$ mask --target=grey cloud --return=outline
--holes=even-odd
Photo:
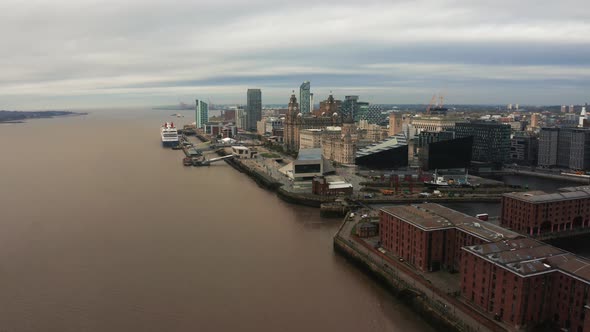
[[[458,102],[487,102],[491,99],[501,103],[518,93],[521,102],[575,103],[584,101],[588,80],[586,72],[590,66],[590,26],[584,16],[590,6],[586,1],[539,2],[534,0],[481,2],[463,0],[435,1],[297,1],[248,1],[226,0],[214,1],[68,1],[64,0],[29,2],[7,0],[0,3],[0,39],[4,42],[0,60],[0,108],[23,107],[45,100],[52,106],[65,107],[91,100],[106,105],[145,105],[207,94],[239,103],[247,86],[256,85],[265,89],[265,102],[283,102],[284,93],[308,78],[317,90],[363,91],[376,102],[415,96],[419,103],[430,90],[448,86]],[[384,71],[370,66],[388,64],[392,70]],[[491,92],[485,95],[472,92],[478,88]]]

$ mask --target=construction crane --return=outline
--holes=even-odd
[[[443,108],[444,102],[444,97],[441,93],[439,96],[439,102],[437,106],[437,108]]]
[[[444,112],[446,113],[446,109],[442,106],[444,106],[444,96],[443,94],[439,94],[437,98],[437,94],[434,94],[431,99],[430,103],[426,109],[426,115],[430,115],[433,108]],[[437,104],[437,100],[438,98],[438,102]]]
[[[435,93],[432,97],[430,102],[426,109],[426,114],[429,115],[430,115],[430,111],[435,102],[436,102],[437,96]]]

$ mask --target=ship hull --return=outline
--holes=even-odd
[[[428,188],[447,188],[450,186],[447,184],[440,184],[428,182],[424,182],[424,186]]]
[[[162,141],[162,146],[164,147],[171,148],[176,146],[180,143],[177,141]]]

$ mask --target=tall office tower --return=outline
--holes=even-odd
[[[477,122],[468,123],[457,123],[455,126],[456,137],[461,138],[470,136],[474,137],[472,149],[472,160],[476,161],[487,162],[502,163],[509,159],[510,151],[510,140],[511,128],[509,125],[492,122]]]
[[[575,113],[574,110],[574,105],[570,105],[569,108],[569,113]]]
[[[559,128],[542,128],[539,134],[538,162],[538,166],[553,166],[557,164],[558,139],[559,137]]]
[[[208,108],[208,104],[202,101],[203,100],[196,99],[196,115],[195,120],[196,124],[196,128],[204,128],[204,125],[208,122],[209,116]]]
[[[518,110],[519,108],[519,104],[515,104],[515,109]]]
[[[567,109],[568,108],[564,105],[562,105],[561,108],[561,113],[566,113]]]
[[[261,120],[262,110],[261,93],[261,89],[248,89],[247,92],[246,118],[247,126],[247,130],[251,131],[255,131],[257,128],[257,122]]]
[[[369,110],[369,103],[360,101],[358,96],[345,96],[345,100],[341,103],[340,112],[342,117],[345,118],[349,115],[352,115],[354,121],[357,122],[363,119],[367,119],[366,114]]]
[[[312,93],[310,93],[310,111],[313,112],[314,110],[314,94]]]
[[[300,100],[299,108],[301,113],[304,114],[308,114],[310,113],[312,109],[310,106],[311,99],[310,92],[310,81],[306,81],[301,84],[300,89],[300,95],[299,102]]]
[[[512,110],[512,104],[508,104],[507,106],[507,110]]]
[[[398,134],[402,132],[402,114],[393,112],[389,114],[389,127],[388,134],[389,136],[393,136]]]
[[[538,163],[541,166],[555,166],[578,170],[585,170],[590,169],[590,130],[586,128],[542,128],[540,133]]]

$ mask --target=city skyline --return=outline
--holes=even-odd
[[[217,104],[244,104],[244,91],[253,85],[264,91],[265,104],[286,103],[291,91],[307,80],[312,82],[318,101],[331,90],[338,96],[357,95],[372,103],[427,104],[432,94],[443,92],[449,104],[540,104],[563,105],[586,103],[590,77],[590,25],[583,14],[590,5],[582,0],[539,5],[532,1],[475,4],[467,1],[369,2],[359,4],[351,1],[318,3],[275,1],[254,1],[246,4],[232,0],[210,3],[183,1],[131,1],[121,5],[114,2],[43,1],[33,4],[10,1],[0,3],[0,11],[8,14],[0,22],[4,51],[0,67],[4,75],[0,83],[0,109],[79,108],[162,105],[177,100],[193,100],[195,95],[210,97]],[[194,20],[191,12],[199,12],[202,19]],[[371,19],[358,20],[359,13]]]

